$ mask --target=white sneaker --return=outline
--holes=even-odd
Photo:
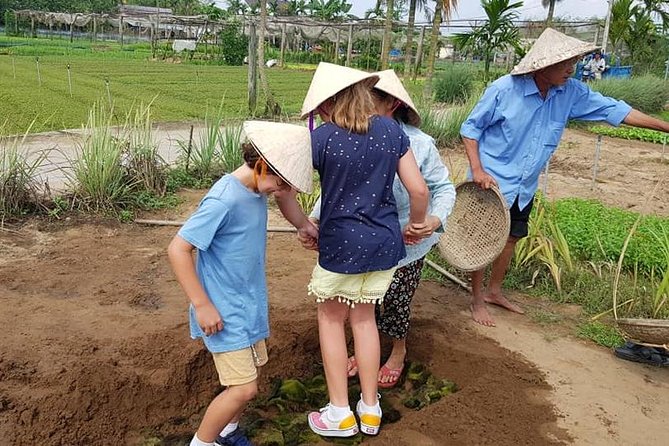
[[[350,409],[349,412],[345,417],[338,421],[331,421],[328,414],[330,403],[318,412],[311,412],[308,416],[308,422],[312,431],[319,435],[331,437],[350,437],[356,435],[359,431],[357,423],[353,413]]]
[[[360,431],[368,435],[377,435],[379,431],[382,417],[382,411],[379,403],[377,398],[377,403],[374,412],[363,412],[361,408],[362,396],[360,400],[357,404],[356,411],[358,416],[360,420]]]

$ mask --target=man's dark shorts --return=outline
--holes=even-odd
[[[511,226],[510,229],[510,236],[520,239],[526,237],[528,234],[528,223],[534,200],[534,195],[529,203],[523,209],[519,209],[518,196],[510,209]]]

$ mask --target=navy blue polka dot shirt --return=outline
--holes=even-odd
[[[352,274],[385,270],[395,267],[406,254],[393,193],[393,183],[399,160],[409,150],[409,139],[395,120],[375,115],[370,121],[368,134],[355,134],[332,123],[325,123],[313,131],[311,136],[314,168],[319,172],[321,184],[321,203],[319,243],[319,263],[322,268],[337,273]]]

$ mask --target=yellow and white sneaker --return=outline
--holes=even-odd
[[[361,398],[356,407],[356,411],[360,421],[360,431],[368,435],[377,435],[379,431],[382,417],[382,412],[378,400],[375,407],[367,407],[367,410],[362,410],[363,402]]]

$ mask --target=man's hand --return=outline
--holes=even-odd
[[[318,220],[312,219],[310,218],[302,227],[298,228],[297,233],[298,239],[302,245],[305,249],[316,250],[318,249],[318,235],[319,233]]]
[[[472,170],[472,178],[475,183],[484,189],[488,189],[497,184],[494,178],[482,169],[478,169],[476,170]]]
[[[214,305],[210,301],[200,306],[194,306],[196,319],[200,328],[204,331],[205,335],[210,336],[222,330],[223,328],[223,322],[221,317]]]

